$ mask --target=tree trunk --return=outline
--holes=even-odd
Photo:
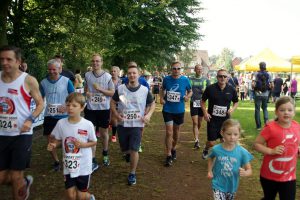
[[[1,0],[0,13],[0,46],[6,45],[8,44],[7,37],[7,33],[6,28],[8,12],[8,8],[12,0]]]

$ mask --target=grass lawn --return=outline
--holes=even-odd
[[[239,101],[239,105],[237,110],[234,112],[233,117],[234,118],[239,120],[241,124],[243,131],[243,137],[242,142],[246,145],[248,150],[251,150],[253,142],[259,133],[256,129],[255,121],[254,116],[254,103],[253,103],[249,101]],[[269,103],[268,106],[269,115],[269,119],[274,119],[275,117],[274,112],[275,108],[275,104],[273,103]],[[296,114],[294,118],[297,122],[300,122],[300,101],[296,101]],[[256,158],[261,158],[258,162],[254,162],[255,167],[259,167],[255,171],[259,170],[262,158],[260,154],[252,150],[251,152],[255,155]],[[299,188],[300,186],[300,178],[299,180],[300,174],[299,168],[300,166],[300,160],[298,161],[297,174],[297,184]],[[263,124],[263,120],[262,109],[261,111],[261,116],[262,122]]]

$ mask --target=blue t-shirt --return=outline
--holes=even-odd
[[[144,86],[148,88],[149,91],[150,89],[150,87],[148,83],[144,77],[140,76],[138,80],[139,83]],[[122,79],[122,83],[124,84],[128,84],[129,80],[128,77],[126,77]]]
[[[180,76],[180,77],[176,79],[171,76],[166,76],[163,80],[162,88],[165,90],[165,95],[164,97],[165,103],[163,106],[163,111],[165,112],[177,114],[182,113],[184,113],[185,109],[184,96],[186,95],[186,91],[192,90],[191,89],[191,87],[190,82],[188,78],[184,76]]]
[[[213,171],[212,188],[219,190],[223,192],[235,193],[237,190],[239,182],[239,168],[250,162],[254,157],[244,148],[237,144],[234,149],[230,151],[226,150],[222,147],[222,144],[218,144],[213,147],[211,152],[209,156],[211,158],[215,158],[214,166],[213,167]]]

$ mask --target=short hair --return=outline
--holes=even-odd
[[[13,51],[15,54],[15,58],[20,61],[22,61],[22,50],[20,48],[10,45],[5,45],[0,48],[0,52],[7,51]]]
[[[92,57],[99,56],[101,59],[102,62],[103,60],[102,56],[98,53],[95,53],[92,55]]]
[[[59,62],[59,61],[55,59],[52,59],[47,62],[47,67],[49,67],[49,65],[55,65],[56,68],[60,68],[61,64],[61,62]]]
[[[239,130],[239,134],[241,131],[241,126],[238,120],[232,119],[228,119],[224,121],[222,125],[221,130],[222,131],[224,132],[225,131],[229,128],[235,126],[237,126]]]
[[[65,62],[64,61],[64,59],[62,55],[56,54],[54,57],[54,59],[58,59],[61,60],[61,63]]]
[[[115,69],[120,72],[120,68],[117,66],[112,66],[111,69]]]
[[[266,70],[266,63],[264,62],[260,62],[259,65],[260,70]]]
[[[180,64],[181,67],[181,63],[179,61],[175,61],[171,63],[171,67],[172,67],[177,64]]]
[[[218,70],[217,73],[217,74],[222,71],[226,72],[227,74],[228,71],[226,69],[222,68]]]
[[[128,69],[131,67],[133,67],[137,68],[138,66],[136,62],[132,61],[131,61],[127,63]]]
[[[72,103],[70,102],[74,101],[80,104],[82,108],[83,107],[84,107],[86,103],[86,99],[85,98],[82,94],[77,92],[72,92],[74,93],[69,94],[66,99],[65,102],[66,103]]]

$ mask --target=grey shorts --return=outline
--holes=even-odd
[[[117,131],[120,145],[122,152],[124,152],[130,150],[134,151],[138,151],[141,142],[141,138],[143,127],[124,127],[119,125],[117,128]]]

